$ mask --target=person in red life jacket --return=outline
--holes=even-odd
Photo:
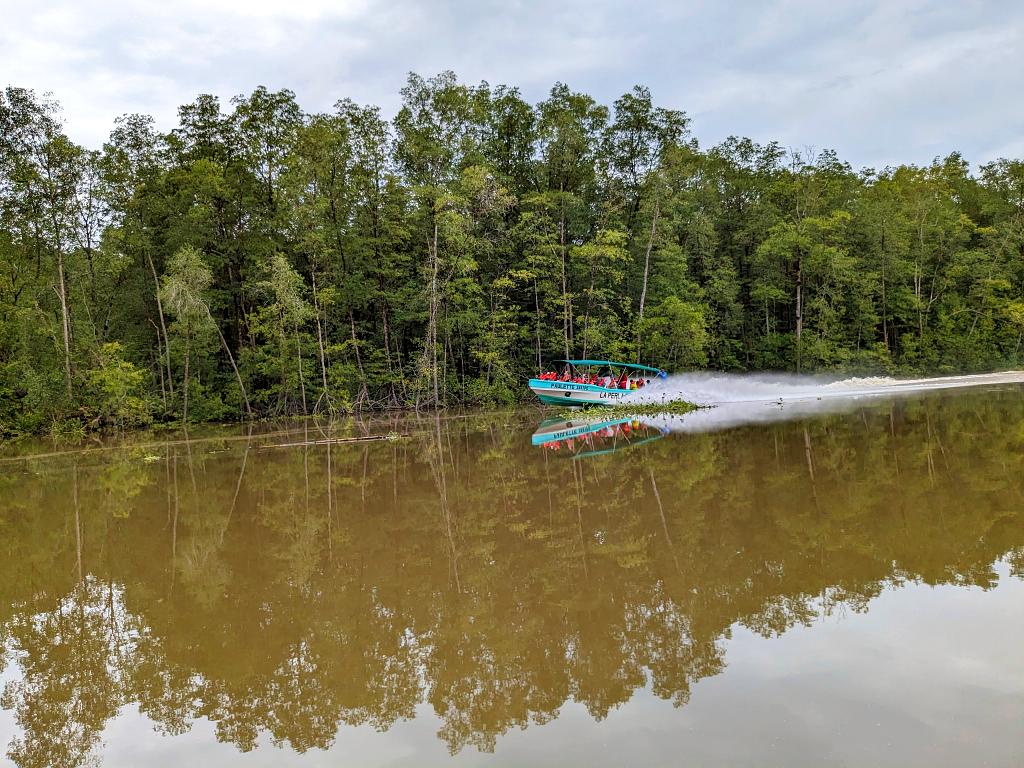
[[[620,389],[628,389],[628,376],[626,371],[623,371],[619,379],[617,386]]]

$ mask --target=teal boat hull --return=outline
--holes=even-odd
[[[635,394],[634,390],[613,389],[591,384],[586,384],[538,379],[530,379],[528,386],[543,404],[567,406],[612,406],[622,403],[630,394]]]

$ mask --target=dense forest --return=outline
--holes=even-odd
[[[974,172],[956,152],[927,166],[855,170],[831,151],[791,150],[738,138],[701,149],[683,112],[655,106],[648,89],[638,86],[608,107],[558,82],[544,101],[531,106],[514,87],[464,84],[448,71],[430,79],[410,74],[391,122],[376,108],[341,99],[330,113],[306,114],[291,91],[260,88],[225,105],[209,94],[179,108],[178,126],[162,135],[148,115],[123,115],[100,150],[78,147],[63,131],[58,104],[29,90],[10,87],[0,97],[0,434],[264,416],[511,402],[523,394],[522,380],[552,358],[569,356],[637,359],[674,370],[695,367],[907,373],[978,371],[1020,363],[1024,328],[1024,161],[997,160]]]

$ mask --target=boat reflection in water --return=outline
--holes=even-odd
[[[576,459],[606,454],[655,441],[667,435],[670,429],[639,417],[631,416],[609,419],[596,416],[592,418],[575,418],[570,420],[561,418],[549,419],[542,422],[532,436],[532,446],[542,446],[549,451]]]

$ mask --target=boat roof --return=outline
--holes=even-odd
[[[598,365],[624,368],[647,371],[654,373],[660,373],[661,369],[643,365],[630,363],[602,360],[596,360],[585,359],[581,360],[554,360],[555,363],[567,363],[576,366],[583,366]]]

